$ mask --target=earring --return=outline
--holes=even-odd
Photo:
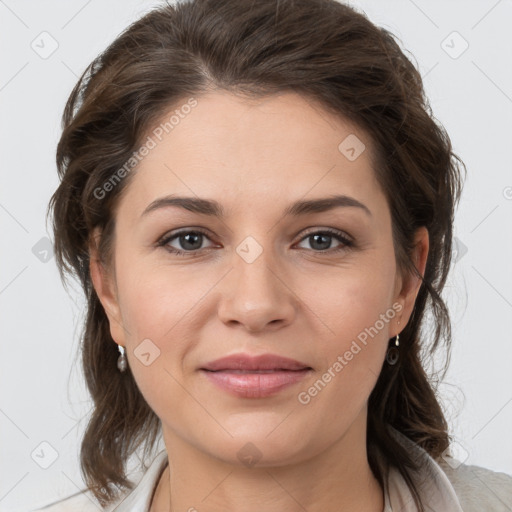
[[[391,365],[395,365],[397,362],[399,358],[400,353],[399,352],[399,334],[397,334],[394,343],[394,345],[389,347],[387,352],[386,355],[386,361]]]
[[[121,372],[125,372],[127,367],[127,359],[125,353],[125,349],[123,346],[119,345],[118,344],[118,348],[120,353],[117,363],[118,370]]]

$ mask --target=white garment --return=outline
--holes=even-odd
[[[455,459],[442,460],[438,463],[423,450],[402,435],[395,431],[401,443],[409,448],[413,454],[425,457],[425,462],[421,471],[422,482],[419,489],[421,500],[428,512],[512,512],[512,476],[473,466],[460,465]],[[132,491],[128,491],[118,502],[102,510],[90,491],[78,493],[68,498],[32,512],[109,512],[148,512],[153,493],[168,462],[166,450],[162,450],[155,458]],[[385,507],[383,512],[417,512],[412,495],[406,483],[398,471],[392,468],[386,478],[384,489]],[[204,506],[197,509],[204,510]]]

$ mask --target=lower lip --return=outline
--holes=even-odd
[[[236,396],[246,398],[264,398],[275,394],[287,387],[292,385],[300,381],[313,370],[308,369],[302,370],[279,370],[266,373],[247,372],[247,373],[224,371],[213,371],[202,370],[209,380],[220,388]]]

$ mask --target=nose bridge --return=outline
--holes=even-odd
[[[279,277],[280,265],[271,246],[270,237],[265,238],[265,246],[253,237],[246,237],[235,249],[232,258],[233,269],[229,274],[227,289],[223,295],[219,309],[219,315],[224,322],[233,322],[243,324],[250,330],[258,330],[263,328],[271,322],[275,324],[289,323],[294,313],[293,295],[287,286],[282,283],[283,279]]]
[[[275,268],[279,266],[276,262],[272,251],[268,246],[258,254],[258,249],[249,242],[244,242],[237,248],[236,255],[233,262],[235,274],[238,278],[238,286],[246,289],[251,294],[256,293],[265,295],[269,294],[273,294],[276,283],[276,272]]]

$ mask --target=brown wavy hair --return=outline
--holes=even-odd
[[[448,310],[441,296],[451,262],[454,209],[461,195],[463,162],[454,154],[446,131],[433,115],[417,68],[402,51],[394,35],[370,22],[364,14],[335,0],[195,0],[159,6],[131,25],[87,67],[68,99],[62,119],[63,130],[56,157],[60,183],[49,204],[48,213],[52,215],[56,261],[64,284],[67,273],[78,277],[88,302],[81,342],[83,372],[94,406],[80,447],[81,472],[88,487],[103,506],[133,486],[126,474],[127,459],[142,446],[148,454],[161,434],[161,422],[140,393],[129,367],[124,374],[116,370],[117,348],[110,335],[108,319],[92,286],[89,268],[89,245],[93,228],[100,228],[99,256],[106,266],[112,254],[115,208],[134,171],[100,199],[97,192],[134,154],[157,119],[185,98],[220,89],[255,98],[282,91],[295,92],[320,103],[325,109],[354,123],[368,133],[376,148],[375,174],[386,195],[392,218],[392,233],[398,269],[420,275],[410,258],[415,230],[422,225],[428,229],[430,245],[426,268],[410,320],[400,336],[400,360],[395,366],[384,365],[368,404],[367,450],[370,467],[382,486],[388,465],[396,467],[409,484],[419,508],[423,511],[413,474],[419,463],[394,437],[390,425],[438,458],[450,443],[446,420],[436,396],[436,380],[445,374],[450,352],[451,330]],[[425,366],[438,346],[446,349],[445,367],[429,377]],[[430,314],[430,332],[425,333],[426,314]]]

